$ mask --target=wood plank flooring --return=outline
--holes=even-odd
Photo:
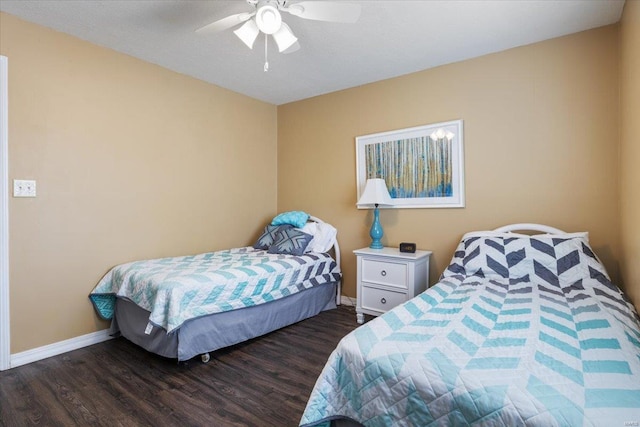
[[[211,362],[203,364],[199,357],[183,363],[153,355],[122,338],[112,340],[16,368],[0,372],[0,426],[7,426],[212,426],[297,426],[312,388],[328,357],[342,337],[358,326],[353,307],[341,306],[311,318],[256,339],[211,353]]]

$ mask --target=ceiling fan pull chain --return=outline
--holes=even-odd
[[[268,57],[268,48],[267,50],[268,42],[268,36],[269,35],[265,34],[265,57],[264,72],[268,72],[269,68]]]

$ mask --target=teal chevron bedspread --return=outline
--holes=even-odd
[[[612,283],[583,236],[534,236],[488,233],[471,233],[464,236],[450,264],[437,284],[420,295],[360,327],[344,338],[332,354],[316,383],[300,422],[301,426],[328,426],[330,420],[350,419],[367,426],[632,426],[640,425],[640,323],[637,313],[621,291]]]
[[[337,281],[341,278],[336,263],[328,254],[310,253],[300,256],[272,254],[249,247],[244,247],[196,255],[132,262],[114,267],[100,281],[89,296],[97,312],[105,319],[112,319],[116,298],[126,298],[151,313],[149,320],[153,325],[161,327],[170,332],[181,326],[185,321],[206,315],[253,306],[282,298],[312,287]]]

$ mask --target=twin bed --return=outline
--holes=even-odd
[[[612,282],[589,245],[586,233],[566,234],[557,229],[529,224],[521,224],[488,232],[469,233],[464,236],[439,282],[418,296],[360,327],[344,338],[331,355],[313,390],[300,423],[303,427],[336,425],[397,426],[628,426],[640,424],[640,320],[632,305]],[[544,233],[535,235],[515,234],[524,228]]]
[[[133,262],[116,266],[105,275],[91,293],[89,297],[99,315],[111,322],[110,334],[122,336],[149,351],[159,355],[184,361],[200,355],[205,363],[209,360],[209,352],[254,338],[336,307],[340,296],[340,252],[334,228],[318,218],[298,212],[291,212],[295,215],[287,217],[277,223],[269,225],[253,247],[245,247],[194,255]]]

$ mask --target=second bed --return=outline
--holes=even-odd
[[[309,217],[309,227],[296,228],[291,225],[277,226],[268,225],[262,237],[268,238],[264,247],[243,247],[189,256],[140,261],[119,265],[110,270],[90,294],[90,298],[100,316],[111,321],[110,334],[123,336],[134,343],[153,353],[182,361],[201,355],[204,362],[209,360],[209,352],[254,338],[336,307],[339,302],[340,288],[340,252],[334,228],[315,217]],[[303,239],[315,249],[328,249],[321,252],[307,250],[299,254],[294,250],[274,251],[270,247],[286,238],[297,240]],[[318,241],[322,235],[327,244],[319,248],[305,231],[310,231]]]

